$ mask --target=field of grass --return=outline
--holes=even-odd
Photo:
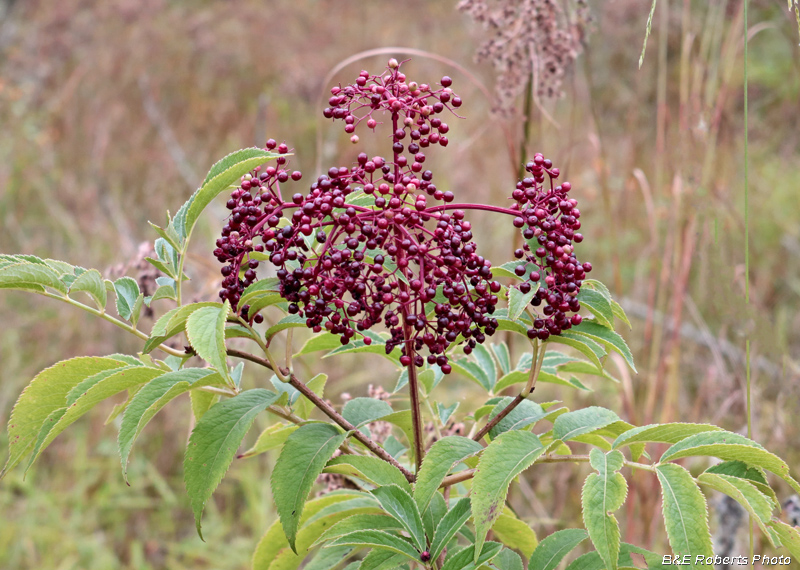
[[[800,469],[800,205],[800,56],[796,23],[784,0],[751,0],[749,19],[749,268],[745,268],[743,2],[731,0],[659,1],[644,63],[637,69],[650,3],[634,0],[590,1],[594,22],[583,52],[564,78],[564,97],[533,106],[529,150],[550,156],[574,186],[586,237],[580,251],[632,316],[633,330],[624,332],[637,360],[639,375],[612,366],[622,383],[587,381],[595,391],[576,395],[552,386],[537,391],[537,399],[565,401],[571,408],[606,404],[632,424],[671,421],[713,422],[735,432],[746,428],[744,338],[751,339],[754,438]],[[297,149],[291,163],[312,181],[318,164],[350,164],[353,152],[340,128],[324,121],[318,101],[332,83],[352,81],[360,69],[378,70],[389,56],[377,55],[351,64],[324,81],[337,63],[365,49],[407,47],[455,60],[491,90],[495,79],[490,65],[473,61],[485,31],[455,9],[456,1],[231,0],[227,2],[155,0],[81,0],[6,2],[0,13],[0,253],[30,253],[136,278],[139,245],[156,237],[146,222],[162,223],[200,183],[210,165],[230,151],[276,138]],[[189,431],[187,398],[157,415],[134,450],[128,487],[120,474],[115,425],[102,426],[114,402],[99,407],[54,442],[25,477],[19,468],[0,482],[0,569],[246,569],[256,541],[276,516],[267,484],[272,455],[236,462],[205,511],[203,543],[197,536],[182,481],[182,453]],[[139,344],[107,324],[55,302],[16,291],[0,294],[0,425],[4,426],[17,395],[39,370],[68,357],[139,350]],[[463,73],[432,57],[414,56],[407,72],[432,82],[447,73],[464,101],[463,120],[453,120],[448,151],[429,153],[439,188],[454,190],[461,201],[504,201],[515,184],[504,133],[521,134],[523,120],[494,117],[485,93]],[[587,468],[549,466],[526,473],[510,497],[517,513],[543,535],[580,521],[579,486]],[[621,519],[624,539],[666,553],[665,533],[658,512],[658,488],[650,478],[636,476]],[[226,211],[221,201],[206,211],[193,244],[189,298],[213,298],[219,276],[212,243]],[[331,378],[326,396],[338,405],[341,392],[365,396],[368,383],[389,385],[378,358],[367,367],[349,356],[322,365]],[[494,226],[489,215],[471,218],[484,255],[501,263],[511,257],[512,225]],[[470,389],[454,379],[440,385],[441,397],[472,399]],[[8,450],[6,429],[0,430],[0,456]],[[307,361],[307,371],[321,372],[320,362]]]

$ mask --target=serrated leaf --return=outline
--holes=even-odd
[[[500,366],[502,374],[508,374],[511,369],[510,355],[508,345],[504,343],[490,345]]]
[[[674,444],[694,434],[722,430],[718,426],[707,424],[675,423],[670,423],[666,424],[652,424],[633,428],[621,434],[612,444],[612,448],[616,449],[637,443],[656,442],[669,443]]]
[[[138,283],[132,277],[122,277],[114,281],[114,288],[116,296],[116,305],[119,316],[126,320],[131,320],[135,306],[140,294]]]
[[[567,529],[555,532],[547,537],[539,543],[529,560],[529,570],[555,570],[559,565],[565,556],[588,537],[588,533],[583,529]]]
[[[130,401],[123,416],[118,437],[119,453],[124,477],[127,482],[127,463],[133,444],[152,417],[169,402],[179,395],[199,386],[222,382],[222,378],[211,369],[189,368],[167,373],[155,378],[143,386]]]
[[[621,355],[634,373],[637,373],[632,354],[624,339],[616,332],[592,320],[584,319],[581,324],[573,327],[570,332],[587,337],[600,343]]]
[[[789,525],[777,519],[772,519],[768,526],[776,533],[780,540],[782,546],[785,547],[796,561],[800,561],[800,529]]]
[[[157,300],[166,299],[176,301],[176,292],[173,286],[169,285],[165,285],[157,288],[153,295],[150,297],[149,302],[151,304]]]
[[[446,546],[471,516],[471,503],[469,498],[461,498],[453,504],[449,511],[448,511],[437,525],[430,544],[430,549],[431,559],[436,560]]]
[[[738,460],[752,466],[760,467],[777,475],[786,481],[796,492],[800,493],[800,485],[789,475],[789,467],[782,459],[771,453],[755,442],[741,435],[724,431],[700,433],[689,437],[671,446],[661,457],[661,462],[692,456],[713,456],[725,460]]]
[[[227,355],[225,343],[225,325],[230,309],[230,304],[226,301],[224,305],[200,308],[191,313],[186,322],[186,331],[189,342],[197,354],[212,365],[229,382],[230,377],[226,359]]]
[[[394,518],[385,514],[359,514],[349,516],[335,524],[327,530],[316,540],[314,544],[318,544],[341,537],[355,531],[364,530],[404,530],[404,526]]]
[[[523,562],[519,555],[513,551],[505,547],[492,561],[492,565],[499,570],[523,570]]]
[[[450,362],[452,370],[470,379],[489,392],[493,391],[496,378],[494,375],[489,375],[480,365],[465,358]]]
[[[607,426],[615,422],[620,421],[618,416],[612,410],[595,406],[590,407],[562,414],[555,421],[553,427],[553,437],[562,441],[568,441],[576,436],[592,432]]]
[[[343,560],[345,560],[352,551],[352,547],[345,546],[327,549],[320,549],[316,554],[303,568],[303,570],[331,570],[339,566]]]
[[[402,563],[408,559],[403,555],[386,550],[372,549],[360,563],[356,562],[348,566],[343,570],[394,570],[408,568]]]
[[[610,302],[602,293],[581,286],[577,298],[582,307],[587,308],[595,317],[598,323],[607,328],[613,329],[614,323],[614,317]]]
[[[359,397],[347,401],[342,410],[342,416],[357,428],[389,415],[393,413],[391,406],[385,401],[373,398]]]
[[[336,473],[356,476],[377,486],[395,485],[407,492],[411,492],[411,486],[399,469],[392,465],[376,457],[351,455],[343,455],[329,460],[323,472]]]
[[[415,484],[414,497],[422,513],[426,510],[433,496],[437,491],[441,483],[453,467],[467,458],[475,455],[484,449],[481,444],[469,438],[458,436],[447,436],[434,443],[425,456]]]
[[[100,372],[125,367],[125,362],[109,358],[89,357],[79,357],[57,363],[36,375],[19,397],[12,410],[8,425],[9,456],[0,478],[21,461],[32,449],[46,420],[53,412],[66,406],[67,394],[83,380]]]
[[[425,533],[421,516],[417,505],[411,495],[399,486],[395,485],[386,485],[375,488],[371,492],[377,499],[384,511],[397,520],[409,534],[413,542],[419,551],[424,551],[426,543]]]
[[[705,472],[696,478],[698,482],[725,494],[738,502],[751,516],[756,522],[770,541],[772,541],[772,537],[766,526],[772,515],[772,511],[776,505],[769,498],[764,495],[749,481],[727,475]]]
[[[323,397],[325,384],[327,380],[327,375],[323,373],[319,373],[306,383],[307,387],[319,397]],[[300,418],[308,419],[311,413],[316,407],[313,403],[304,396],[301,395],[295,406],[295,411]]]
[[[192,412],[195,421],[199,421],[205,414],[220,398],[219,394],[203,391],[190,391],[190,400]]]
[[[535,282],[528,293],[523,293],[516,287],[511,287],[509,290],[508,313],[508,318],[512,320],[517,320],[523,313],[537,292],[539,287],[539,283]]]
[[[705,472],[727,475],[747,480],[754,485],[763,494],[772,500],[776,504],[780,503],[774,491],[769,484],[762,469],[757,467],[749,467],[745,462],[732,460],[734,461],[724,461],[708,468]]]
[[[343,346],[339,340],[339,346],[331,351],[322,358],[326,358],[340,354],[355,353],[368,353],[377,354],[391,361],[396,364],[399,364],[399,356],[400,350],[396,348],[391,353],[387,354],[385,349],[386,341],[376,333],[369,331],[365,331],[361,333],[372,340],[368,346],[363,339],[351,342]]]
[[[590,451],[590,463],[597,472],[589,475],[585,482],[582,493],[582,507],[584,524],[597,551],[603,560],[608,570],[617,570],[620,546],[620,534],[618,522],[612,513],[621,507],[627,495],[627,485],[625,479],[619,472],[624,462],[624,455],[619,451],[615,450],[606,454],[595,448]]]
[[[371,547],[389,551],[402,555],[411,560],[418,561],[420,553],[406,540],[383,531],[375,530],[363,530],[350,533],[335,540],[329,543],[326,547],[340,546],[345,545],[359,547]]]
[[[668,567],[662,564],[663,557],[647,550],[626,543],[622,543],[620,549],[620,553],[618,561],[618,568],[621,570],[636,570],[640,567],[633,559],[631,554],[637,554],[643,557],[647,565],[648,570],[671,570]],[[595,550],[579,557],[567,566],[567,570],[606,570],[606,564]],[[530,570],[534,570],[531,566]]]
[[[696,555],[712,556],[713,552],[707,518],[708,514],[705,498],[689,472],[678,464],[663,464],[655,467],[662,490],[663,504],[662,509],[670,545],[674,553],[679,556],[690,555],[690,566],[693,570],[702,566],[695,563]]]
[[[491,561],[502,549],[502,544],[495,542],[482,542],[480,547],[477,545],[471,545],[455,553],[447,558],[441,570],[474,570]]]
[[[75,292],[85,292],[91,296],[100,310],[104,310],[107,300],[107,294],[101,274],[95,268],[84,272],[75,279],[69,289],[70,293]]]
[[[607,354],[605,349],[599,344],[588,337],[583,335],[574,334],[571,330],[564,331],[559,335],[549,337],[548,343],[564,344],[577,350],[589,358],[589,360],[599,368],[603,367],[601,360]]]
[[[436,405],[439,418],[442,425],[446,425],[449,419],[459,406],[459,402],[455,402],[450,407],[446,407],[442,404],[437,402]]]
[[[198,534],[202,539],[201,524],[201,516],[205,504],[227,471],[236,454],[238,448],[257,415],[278,399],[278,395],[265,389],[255,389],[242,392],[211,407],[200,419],[194,427],[187,446],[184,462],[184,479],[195,517]]]
[[[520,519],[506,506],[501,514],[495,522],[492,528],[495,538],[501,542],[506,546],[522,552],[526,558],[530,556],[538,544],[536,534],[530,526]]]
[[[346,435],[330,424],[306,424],[290,435],[285,444],[277,461],[271,477],[273,494],[282,525],[290,546],[294,552],[298,526],[307,496],[316,479],[335,450],[344,442]]]
[[[537,378],[537,382],[550,383],[578,389],[588,391],[587,387],[573,378],[567,380],[545,371],[541,369]],[[507,374],[500,379],[492,391],[498,393],[506,388],[515,384],[522,383],[526,383],[529,377],[529,370],[524,371],[516,370]]]
[[[529,400],[525,399],[490,430],[489,434],[493,439],[502,433],[507,431],[523,429],[544,418],[548,413],[538,404]],[[498,403],[489,415],[489,421],[494,418],[515,399],[511,397],[505,397]]]
[[[476,533],[476,548],[481,548],[487,533],[501,513],[511,481],[531,465],[545,450],[536,434],[525,431],[509,431],[500,435],[482,452],[473,481],[472,492],[472,510]]]
[[[16,289],[29,290],[44,287],[48,287],[66,295],[67,291],[67,287],[59,278],[58,272],[46,265],[38,263],[25,262],[23,263],[16,263],[0,268],[0,289]],[[20,259],[25,256],[19,256]]]
[[[306,327],[306,318],[300,315],[288,315],[267,329],[265,336],[267,339],[271,339],[277,333],[290,328],[301,328]]]
[[[332,334],[327,332],[322,333],[316,334],[307,341],[295,355],[301,355],[321,351],[329,351],[342,346],[338,336]]]
[[[259,541],[253,555],[252,564],[253,570],[267,570],[281,550],[288,548],[288,543],[282,529],[280,521],[275,521]],[[317,498],[309,500],[305,507],[300,526],[307,524],[308,520],[330,506],[346,502],[363,494],[359,492],[350,490],[338,490]]]
[[[173,226],[180,238],[185,239],[191,232],[200,214],[215,197],[257,166],[280,155],[262,149],[254,148],[246,148],[231,153],[216,163],[209,172],[201,188],[197,190],[181,208],[173,221]]]
[[[278,423],[264,429],[255,444],[248,450],[237,456],[237,458],[247,458],[279,447],[283,445],[291,434],[300,427],[297,425],[286,425]]]

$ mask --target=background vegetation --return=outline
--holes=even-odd
[[[636,70],[649,4],[638,0],[590,2],[594,23],[583,53],[564,80],[565,97],[546,101],[533,113],[530,149],[550,156],[572,182],[584,216],[582,254],[635,320],[627,338],[640,365],[637,377],[618,366],[619,385],[588,379],[594,392],[574,394],[550,386],[537,389],[537,400],[563,399],[570,407],[608,405],[634,424],[671,421],[715,422],[732,431],[745,429],[744,336],[752,339],[754,438],[796,466],[800,465],[800,362],[800,236],[797,195],[800,182],[800,61],[796,25],[783,0],[750,1],[750,306],[744,303],[743,2],[736,0],[660,0],[644,66]],[[79,0],[6,2],[0,10],[0,252],[29,253],[141,277],[139,243],[153,241],[147,221],[163,222],[165,209],[176,210],[219,156],[273,137],[297,149],[293,162],[310,180],[318,163],[349,164],[353,157],[345,136],[322,119],[318,98],[330,85],[322,80],[339,61],[367,48],[401,46],[425,50],[459,62],[492,88],[493,69],[472,59],[485,33],[448,1],[231,0],[227,2],[150,0]],[[154,418],[132,459],[129,488],[121,477],[113,427],[102,428],[111,405],[91,414],[51,446],[25,480],[17,469],[0,486],[0,567],[12,569],[238,569],[247,567],[255,543],[276,516],[267,485],[270,454],[236,463],[205,512],[203,544],[195,532],[181,474],[182,434],[188,434],[188,398]],[[0,422],[4,425],[19,391],[42,368],[73,355],[136,350],[136,344],[111,326],[64,306],[18,292],[5,292],[0,303]],[[462,74],[439,62],[416,56],[408,71],[432,81],[448,73],[464,101],[465,121],[454,121],[449,152],[430,153],[438,185],[465,200],[503,201],[514,185],[501,119],[490,115],[491,101]],[[514,509],[542,535],[580,521],[579,486],[587,467],[547,466],[528,472],[511,493]],[[656,482],[637,474],[622,519],[623,539],[666,553]],[[342,392],[366,396],[368,383],[394,387],[377,356],[368,368],[344,356],[323,365],[330,378],[327,396],[338,405]],[[225,210],[221,203],[200,222],[207,239],[194,239],[192,295],[199,300],[214,294],[219,272],[210,250]],[[511,225],[494,227],[475,215],[476,235],[486,255],[499,261],[510,259]],[[333,81],[348,81],[362,68],[382,68],[386,55],[347,66]],[[451,380],[436,388],[468,400],[474,395]],[[518,117],[505,125],[519,133]]]

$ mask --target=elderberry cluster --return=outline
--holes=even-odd
[[[514,269],[517,276],[529,276],[519,287],[523,293],[530,293],[533,283],[538,282],[544,273],[544,287],[539,288],[531,302],[534,307],[545,305],[542,309],[543,317],[534,319],[532,328],[528,330],[528,337],[544,340],[582,322],[582,317],[577,314],[567,317],[568,312],[577,313],[581,307],[577,297],[583,279],[592,269],[591,263],[580,263],[575,255],[573,243],[580,243],[584,237],[576,231],[581,228],[580,215],[576,200],[568,197],[571,185],[568,181],[554,187],[554,180],[560,176],[559,168],[553,168],[552,161],[537,153],[532,161],[526,163],[526,171],[532,175],[519,181],[511,197],[517,202],[512,208],[520,212],[513,222],[515,227],[524,228],[522,233],[526,241],[522,249],[515,250],[515,257],[523,261]],[[545,174],[549,177],[550,189],[544,190]]]
[[[265,258],[276,268],[282,297],[288,301],[288,313],[304,317],[306,325],[316,332],[327,330],[347,344],[359,335],[365,344],[372,344],[365,331],[380,325],[388,328],[387,354],[399,346],[402,366],[439,365],[444,373],[452,371],[445,352],[455,343],[463,343],[466,354],[498,329],[498,321],[493,317],[502,285],[493,279],[491,262],[479,255],[464,210],[473,206],[513,215],[529,243],[539,240],[543,248],[527,246],[515,253],[524,263],[517,269],[528,278],[519,287],[525,294],[543,271],[546,285],[532,300],[534,307],[546,302],[545,319],[537,319],[528,335],[544,339],[581,321],[577,315],[567,320],[566,312],[580,309],[575,296],[590,265],[577,263],[571,244],[581,240],[576,202],[567,199],[568,183],[552,188],[559,171],[538,154],[527,167],[532,176],[517,184],[514,208],[453,204],[454,193],[436,188],[431,170],[423,170],[424,149],[433,145],[447,146],[449,126],[435,115],[461,106],[461,100],[451,89],[452,79],[443,76],[438,87],[408,81],[393,58],[383,73],[374,76],[363,70],[352,85],[334,87],[324,117],[345,122],[345,131],[357,142],[356,128],[362,123],[374,130],[382,118],[392,121],[391,157],[360,155],[351,166],[333,167],[313,182],[306,193],[282,193],[282,186],[301,179],[301,173],[287,170],[288,145],[269,140],[265,148],[278,151],[275,165],[256,169],[244,177],[226,204],[231,214],[216,245],[215,256],[223,263],[220,299],[227,300],[238,314],[252,322],[262,322],[262,315],[238,304],[245,289],[256,280],[256,270]],[[545,173],[551,176],[551,191],[542,190]],[[538,271],[527,271],[531,262]]]

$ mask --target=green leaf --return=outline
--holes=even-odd
[[[424,512],[444,479],[453,467],[467,458],[475,455],[484,449],[481,444],[469,438],[458,436],[447,436],[434,443],[425,456],[415,484],[414,497],[419,507],[420,511]]]
[[[271,277],[258,280],[247,287],[242,294],[239,304],[242,305],[249,305],[254,298],[261,296],[265,294],[269,295],[280,294],[280,280],[276,277]]]
[[[441,492],[435,492],[426,510],[422,512],[423,524],[425,528],[426,537],[433,537],[436,529],[448,511],[448,507]]]
[[[164,285],[157,288],[155,292],[150,298],[149,303],[150,305],[154,302],[161,299],[166,299],[176,301],[176,293],[174,287],[171,285]]]
[[[528,293],[524,294],[516,287],[511,287],[509,290],[508,313],[508,318],[516,321],[524,312],[527,306],[528,306],[538,290],[539,286],[539,282],[535,282]]]
[[[396,570],[399,568],[408,568],[402,563],[407,560],[404,555],[391,552],[387,550],[373,549],[367,555],[360,563],[354,563],[343,570]]]
[[[613,315],[621,320],[630,328],[633,328],[627,316],[621,306],[617,302],[612,299],[610,292],[606,286],[599,281],[590,279],[583,280],[582,288],[590,287],[603,295],[609,301]]]
[[[425,533],[421,516],[414,499],[407,492],[397,485],[387,485],[375,488],[371,492],[377,499],[384,511],[397,520],[409,534],[413,542],[419,551],[424,550],[426,545]]]
[[[673,445],[661,457],[661,462],[692,456],[713,456],[725,460],[738,460],[752,466],[760,467],[777,475],[786,481],[796,492],[800,493],[800,485],[789,474],[789,467],[783,460],[771,453],[755,442],[741,435],[724,431],[700,433],[689,437]]]
[[[588,537],[588,533],[582,529],[567,529],[555,532],[547,537],[539,543],[529,560],[529,570],[555,570],[559,565],[565,556]]]
[[[377,354],[391,361],[396,364],[399,364],[399,349],[394,349],[391,353],[387,354],[385,349],[386,341],[376,333],[369,331],[364,331],[363,334],[371,339],[371,344],[367,345],[363,339],[355,341],[345,345],[342,345],[340,340],[338,346],[323,357],[324,358],[341,354],[354,353],[368,353]]]
[[[407,540],[380,530],[362,530],[350,533],[339,538],[329,543],[326,547],[341,546],[370,547],[389,551],[402,555],[411,560],[418,561],[420,554]]]
[[[378,486],[395,485],[400,487],[407,492],[411,492],[411,486],[398,468],[376,457],[351,455],[342,455],[330,460],[325,467],[324,472],[352,475]]]
[[[170,401],[179,395],[197,386],[221,383],[221,377],[210,369],[189,368],[164,374],[152,380],[142,387],[131,400],[127,407],[123,416],[118,437],[119,452],[122,466],[123,476],[127,482],[127,464],[131,449],[136,439],[153,416]]]
[[[637,570],[639,564],[634,562],[631,555],[633,553],[641,555],[644,559],[649,570],[670,570],[671,566],[662,565],[663,557],[649,551],[626,543],[622,543],[618,563],[619,570]],[[606,570],[606,565],[596,550],[576,558],[567,568],[567,570]],[[533,566],[529,570],[534,570]]]
[[[469,498],[461,498],[456,502],[440,521],[431,540],[430,552],[432,560],[436,560],[449,542],[464,525],[471,515],[471,503]]]
[[[394,413],[391,407],[387,402],[378,399],[363,397],[354,398],[346,402],[342,410],[342,416],[357,428]]]
[[[598,323],[605,327],[613,330],[614,326],[614,317],[610,302],[602,293],[581,286],[577,298],[582,307],[587,308],[595,317]]]
[[[163,370],[138,365],[119,368],[100,372],[83,380],[67,394],[66,403],[66,412],[51,426],[46,435],[40,440],[37,452],[32,456],[28,468],[34,462],[40,452],[46,448],[61,432],[100,402],[116,394],[147,382],[156,377],[164,374]]]
[[[247,458],[282,446],[293,432],[297,430],[299,426],[295,425],[287,425],[278,423],[270,426],[263,430],[255,444],[248,450],[237,456],[237,458]]]
[[[195,303],[172,309],[159,318],[154,325],[149,338],[144,347],[143,352],[146,354],[150,352],[163,342],[171,337],[184,331],[187,319],[197,310],[204,307],[220,307],[220,303],[204,302],[199,303]]]
[[[510,355],[508,347],[505,343],[495,344],[491,345],[491,347],[496,357],[501,368],[502,374],[507,374],[511,371]]]
[[[734,499],[747,511],[756,522],[771,542],[772,537],[765,525],[770,521],[775,504],[772,500],[764,495],[749,481],[728,475],[704,472],[696,478],[698,482],[725,494]]]
[[[523,429],[531,425],[545,417],[548,413],[538,404],[526,399],[510,412],[494,427],[489,431],[490,435],[493,439],[502,433],[513,430]],[[494,418],[515,399],[511,397],[504,397],[495,407],[489,415],[489,421]]]
[[[267,329],[265,336],[267,339],[271,339],[277,333],[290,328],[302,328],[306,327],[306,318],[300,315],[288,315]]]
[[[553,437],[562,441],[567,441],[579,435],[586,434],[602,428],[620,420],[619,418],[613,411],[599,407],[593,406],[590,407],[562,414],[555,421],[553,427]]]
[[[345,560],[352,551],[352,547],[345,546],[336,548],[324,549],[319,550],[315,556],[303,568],[303,570],[331,570],[339,566],[343,560]]]
[[[651,442],[658,442],[674,444],[692,435],[705,432],[720,431],[721,428],[708,424],[674,423],[666,424],[654,424],[643,426],[633,428],[621,434],[612,444],[612,448],[615,449],[638,443]]]
[[[476,552],[478,545],[471,545],[455,553],[447,558],[441,570],[474,570],[491,561],[502,549],[502,544],[495,542],[482,542],[480,552]]]
[[[589,358],[589,360],[599,368],[604,368],[601,359],[607,354],[604,348],[599,344],[588,337],[583,335],[574,334],[570,331],[565,331],[558,335],[549,337],[548,342],[567,345],[577,350]]]
[[[777,519],[772,519],[768,526],[776,533],[780,540],[781,545],[785,547],[796,561],[800,561],[800,529],[789,525]]]
[[[449,419],[459,406],[459,402],[455,402],[450,406],[446,408],[443,404],[436,402],[437,409],[438,415],[442,425],[446,425]]]
[[[523,570],[523,562],[519,555],[513,551],[505,547],[492,561],[492,565],[499,570]]]
[[[340,337],[326,332],[313,335],[301,348],[295,355],[299,355],[308,354],[320,351],[329,351],[337,348],[341,346]]]
[[[101,311],[104,310],[107,300],[107,294],[101,274],[95,268],[84,272],[75,279],[69,289],[70,293],[75,292],[84,292],[89,294],[94,300],[97,306]]]
[[[590,390],[586,386],[576,380],[574,377],[568,380],[559,377],[543,370],[538,373],[537,382],[550,383],[561,385],[586,391]],[[526,383],[529,376],[529,370],[522,371],[516,370],[507,374],[500,379],[492,391],[499,393],[506,388],[512,385],[520,383]]]
[[[622,337],[614,331],[592,320],[586,319],[580,324],[572,328],[571,332],[580,335],[585,336],[602,344],[608,348],[615,351],[621,355],[632,370],[636,373],[637,371],[630,350]]]
[[[173,221],[173,226],[180,238],[184,239],[189,236],[200,214],[215,197],[239,180],[243,176],[261,164],[278,156],[277,154],[259,148],[247,148],[233,152],[216,163],[209,172],[201,188],[197,190],[181,208]]]
[[[404,530],[404,526],[394,518],[385,514],[356,514],[348,517],[338,522],[327,530],[316,540],[314,544],[320,544],[327,541],[335,539],[355,531],[364,530]]]
[[[530,556],[538,544],[536,534],[528,524],[521,520],[506,506],[503,511],[495,522],[492,531],[496,538],[506,546],[521,551],[526,558]]]
[[[35,263],[14,263],[16,264],[6,265],[0,268],[0,289],[16,289],[41,291],[44,287],[48,287],[66,295],[67,291],[66,285],[60,280],[57,272],[46,265]]]
[[[475,382],[487,391],[492,393],[496,380],[495,374],[490,375],[478,364],[465,358],[455,361],[449,361],[453,371],[463,375],[469,379]]]
[[[230,304],[226,301],[224,305],[200,308],[191,313],[186,322],[186,331],[189,342],[197,354],[212,365],[230,383],[230,377],[226,359],[227,357],[225,342],[225,325],[230,309]]]
[[[708,468],[705,472],[712,473],[721,474],[748,480],[751,483],[763,494],[770,498],[776,504],[780,503],[774,491],[769,484],[762,469],[755,467],[749,467],[746,463],[739,461],[724,461]]]
[[[135,306],[140,294],[138,283],[132,277],[124,277],[117,279],[114,283],[114,288],[116,295],[116,305],[119,316],[126,320],[131,320]]]
[[[184,479],[195,517],[198,534],[202,539],[201,524],[201,516],[205,504],[229,468],[238,448],[257,415],[278,399],[278,395],[265,389],[255,389],[242,392],[234,397],[223,401],[211,407],[196,424],[189,439],[184,461]]]
[[[582,493],[582,504],[584,524],[597,551],[603,560],[608,570],[617,570],[620,545],[620,534],[618,522],[612,513],[621,507],[627,495],[627,485],[625,479],[619,472],[624,462],[624,455],[619,451],[615,450],[606,454],[594,447],[590,452],[590,463],[597,472],[589,475],[585,482]]]
[[[301,395],[295,406],[295,410],[298,416],[304,419],[308,419],[311,413],[316,407],[313,403],[304,396]],[[324,387],[327,380],[327,374],[321,373],[315,376],[310,380],[306,384],[309,389],[321,398],[324,393]]]
[[[482,453],[474,478],[472,488],[472,510],[476,533],[476,548],[481,548],[487,533],[502,512],[509,485],[514,478],[531,465],[545,450],[536,434],[525,431],[510,431],[497,436]]]
[[[55,411],[65,407],[67,394],[83,380],[100,372],[124,367],[125,363],[115,359],[94,357],[79,357],[57,363],[37,374],[19,397],[12,410],[8,425],[9,456],[0,478],[21,461],[33,449],[41,429],[50,415]]]
[[[220,398],[219,394],[203,391],[190,391],[190,398],[192,411],[195,421],[199,421],[205,414]]]
[[[670,545],[674,553],[679,556],[690,555],[690,566],[692,570],[702,567],[694,562],[697,555],[709,556],[713,555],[710,532],[708,526],[708,514],[705,498],[689,472],[678,464],[663,464],[655,467],[662,490],[663,504],[662,509]]]
[[[292,550],[296,552],[295,543],[300,519],[308,493],[333,452],[344,442],[346,435],[330,424],[306,424],[291,434],[287,440],[277,461],[271,477],[273,495],[284,531]]]

